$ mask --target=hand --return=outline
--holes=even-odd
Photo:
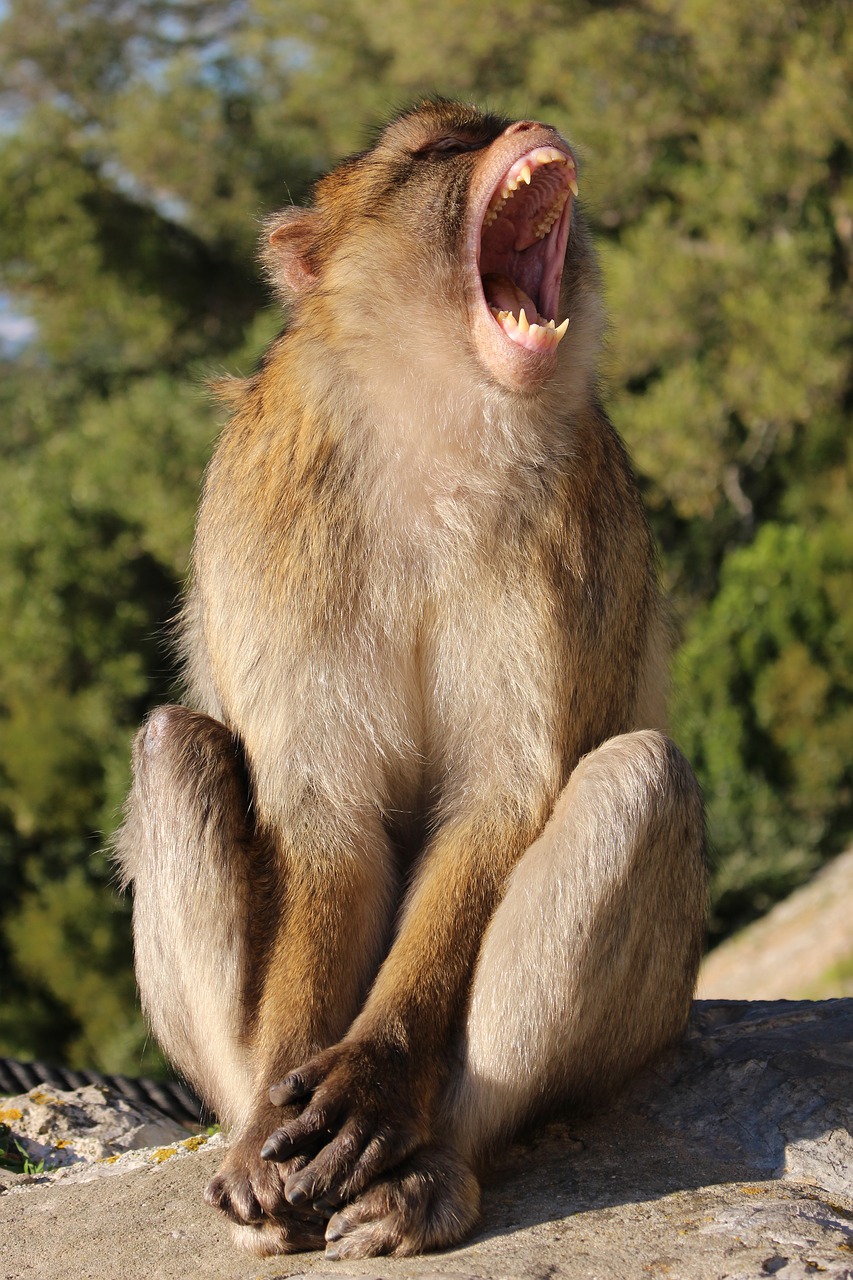
[[[438,1083],[413,1070],[412,1058],[397,1046],[352,1040],[323,1051],[270,1089],[270,1100],[276,1105],[304,1104],[301,1113],[271,1133],[261,1150],[262,1159],[278,1163],[301,1158],[301,1165],[287,1173],[283,1191],[291,1207],[313,1206],[317,1211],[328,1212],[358,1196],[380,1173],[398,1164],[429,1139],[429,1113]]]

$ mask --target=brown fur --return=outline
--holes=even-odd
[[[135,890],[137,963],[144,1002],[159,1040],[233,1130],[233,1146],[207,1197],[234,1221],[237,1238],[260,1253],[316,1246],[324,1236],[330,1257],[413,1252],[458,1240],[477,1219],[476,1164],[528,1119],[559,1103],[584,1104],[613,1090],[682,1030],[700,954],[704,912],[703,807],[690,767],[661,733],[664,631],[649,533],[625,454],[595,395],[601,315],[597,269],[579,210],[573,212],[560,305],[573,323],[546,375],[495,368],[479,355],[471,317],[483,301],[459,267],[469,203],[496,151],[542,137],[543,126],[484,117],[471,108],[432,102],[390,124],[371,151],[345,163],[318,184],[311,210],[292,210],[267,224],[265,260],[278,288],[294,299],[291,321],[253,378],[226,391],[235,411],[205,478],[183,633],[192,710],[161,708],[141,731],[120,856]]]

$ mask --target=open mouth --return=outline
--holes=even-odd
[[[570,223],[572,199],[578,193],[575,164],[570,154],[553,146],[538,146],[516,160],[497,182],[484,214],[480,242],[479,267],[484,297],[492,316],[507,338],[519,347],[542,354],[554,351],[568,328],[568,319],[556,325],[561,279]]]

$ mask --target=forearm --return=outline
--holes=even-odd
[[[537,822],[480,815],[442,827],[427,850],[405,906],[398,934],[363,1008],[346,1039],[377,1040],[402,1049],[414,1069],[445,1047],[453,1027],[462,1012],[485,929],[503,894],[509,872],[537,834]]]

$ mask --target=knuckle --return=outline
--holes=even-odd
[[[362,1145],[361,1139],[361,1135],[353,1131],[349,1131],[341,1135],[339,1146],[341,1156],[346,1157],[353,1157],[359,1153]]]

